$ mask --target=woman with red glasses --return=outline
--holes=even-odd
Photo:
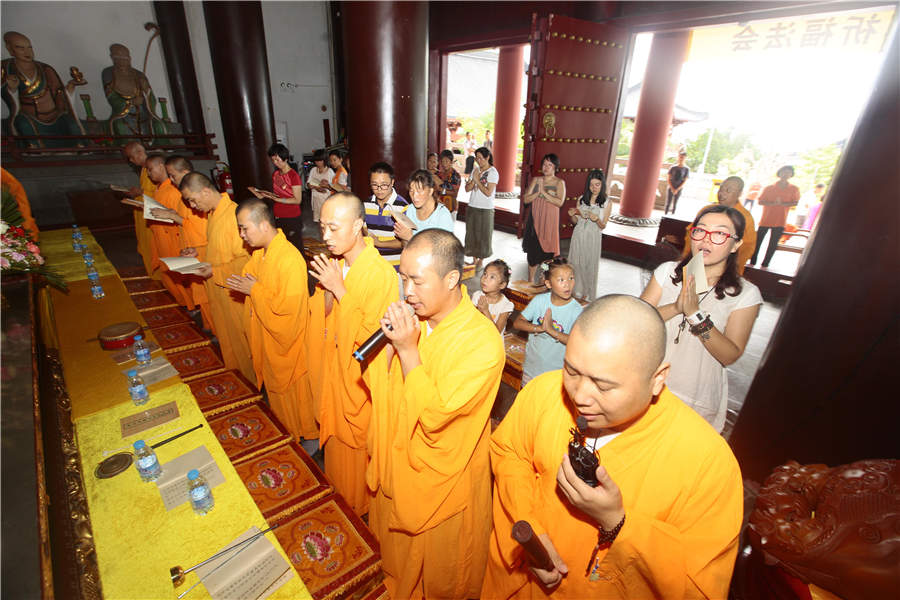
[[[763,300],[758,288],[738,274],[737,251],[741,244],[745,226],[744,217],[737,210],[720,205],[710,205],[698,214],[690,229],[691,252],[679,262],[662,263],[640,297],[655,306],[666,323],[667,337],[665,360],[672,366],[666,383],[674,394],[704,417],[720,433],[725,425],[728,397],[728,381],[725,367],[737,361],[743,353]],[[698,295],[692,274],[684,281],[684,267],[696,255],[702,253],[708,289]]]

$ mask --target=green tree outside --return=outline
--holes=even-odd
[[[725,131],[709,130],[685,144],[688,154],[686,163],[692,171],[698,171],[703,159],[710,133],[714,134],[704,170],[707,173],[718,173],[721,161],[729,176],[742,172],[760,158],[761,153],[752,141],[750,134],[736,131],[730,129]]]

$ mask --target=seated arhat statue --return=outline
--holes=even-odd
[[[110,49],[110,56],[114,65],[103,69],[101,76],[105,95],[112,109],[109,121],[109,131],[113,135],[150,134],[161,134],[166,133],[165,123],[155,114],[156,100],[146,75],[131,66],[131,57],[128,48],[121,44],[111,44]]]
[[[2,72],[0,84],[0,92],[9,109],[9,133],[13,135],[31,136],[38,135],[85,135],[84,131],[72,107],[69,96],[77,85],[84,85],[86,81],[72,78],[64,87],[55,69],[50,65],[34,60],[34,51],[29,38],[18,32],[11,31],[4,34],[4,41],[11,58],[2,60]],[[51,140],[29,140],[26,145],[34,147],[77,145],[70,140]]]

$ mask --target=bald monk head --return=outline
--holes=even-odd
[[[729,176],[720,184],[717,195],[718,203],[721,205],[733,208],[737,205],[744,187],[744,182],[739,176]]]
[[[239,206],[236,215],[239,232],[242,239],[250,246],[254,248],[267,248],[278,232],[273,212],[268,203],[256,198],[252,198],[242,202]]]
[[[456,307],[461,299],[460,279],[463,270],[464,252],[462,245],[452,233],[438,229],[427,229],[413,236],[401,255],[399,270],[403,283],[406,300],[414,309],[419,318],[427,318],[433,328]]]
[[[133,165],[139,168],[144,167],[147,157],[147,153],[145,147],[138,142],[130,142],[124,146],[123,153],[127,160]]]
[[[165,158],[162,154],[154,153],[147,156],[144,166],[147,170],[148,177],[154,184],[159,185],[165,181],[168,177],[165,167]]]
[[[184,200],[194,209],[201,212],[206,213],[213,211],[218,205],[221,199],[221,195],[215,184],[204,173],[193,171],[183,176],[179,185],[179,189]]]
[[[342,256],[350,265],[365,248],[363,231],[364,225],[365,212],[363,204],[359,198],[350,192],[341,192],[333,195],[326,200],[321,209],[320,226],[323,241],[333,256]]]
[[[576,415],[586,417],[592,437],[603,429],[624,430],[644,414],[655,397],[662,391],[670,365],[664,362],[666,336],[664,323],[656,309],[648,303],[634,296],[622,295],[608,295],[598,299],[586,307],[574,324],[567,343],[563,373],[563,383],[571,406]]]
[[[182,179],[185,175],[193,170],[192,163],[186,158],[182,156],[174,155],[169,157],[165,161],[165,169],[168,177],[173,184],[177,187],[180,185]]]

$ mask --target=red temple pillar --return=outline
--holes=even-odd
[[[346,83],[347,131],[352,168],[352,189],[364,200],[371,195],[367,173],[372,163],[385,160],[394,167],[398,193],[406,196],[405,181],[413,170],[426,167],[428,96],[428,2],[343,2],[341,6]]]
[[[651,215],[658,186],[658,176],[671,126],[676,94],[682,68],[688,53],[690,42],[690,31],[654,34],[642,87],[620,208],[618,222],[630,222],[634,224],[653,225],[648,219]]]
[[[511,192],[515,187],[518,142],[521,138],[520,132],[522,97],[522,85],[524,74],[524,45],[502,46],[499,53],[495,110],[495,125],[493,149],[494,164],[500,175],[497,192]]]

